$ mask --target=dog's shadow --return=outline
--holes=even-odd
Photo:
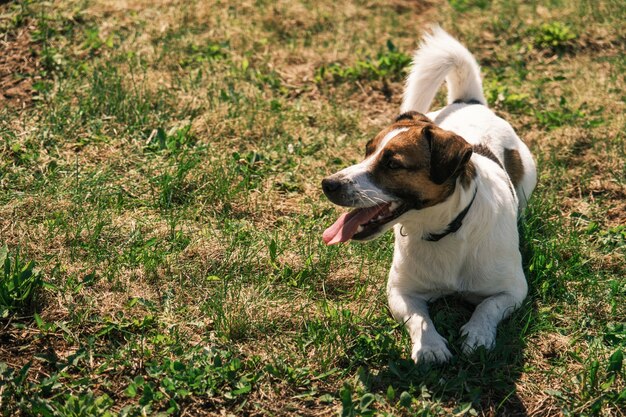
[[[386,396],[392,402],[397,401],[402,402],[400,395],[404,391],[408,392],[415,398],[438,402],[451,410],[461,411],[472,407],[481,414],[513,416],[528,416],[526,408],[516,392],[516,383],[520,378],[524,365],[524,337],[526,325],[533,313],[533,308],[529,300],[508,319],[499,325],[496,346],[491,352],[481,348],[469,356],[463,353],[461,347],[463,341],[459,333],[460,328],[470,317],[475,307],[451,296],[434,302],[430,307],[431,316],[439,333],[449,341],[449,347],[454,356],[447,364],[414,364],[410,359],[406,359],[410,354],[410,344],[407,339],[407,345],[403,352],[389,352],[390,361],[376,375],[367,370],[360,374],[361,381],[371,392]],[[389,398],[389,392],[394,392],[394,398]]]

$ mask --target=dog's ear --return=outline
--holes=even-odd
[[[446,131],[435,126],[426,126],[423,131],[430,148],[430,177],[433,182],[439,185],[456,176],[469,160],[472,154],[472,147],[466,140],[452,132]]]

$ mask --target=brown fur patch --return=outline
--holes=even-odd
[[[502,163],[493,153],[487,146],[482,144],[478,144],[473,146],[474,152],[494,161],[498,166],[506,172],[509,177],[510,181],[508,185],[510,190],[514,194],[513,188],[517,186],[523,174],[523,168],[519,154],[516,150],[505,149],[505,161],[506,169]],[[508,156],[506,151],[511,151],[515,152],[519,166],[511,169],[516,170],[515,175],[520,175],[515,177],[512,174],[509,170],[509,164],[515,165],[516,162],[510,162],[506,159],[514,159],[515,157]]]
[[[409,121],[411,124],[420,122],[425,123],[433,123],[428,117],[421,113],[414,111],[410,111],[399,115],[394,122],[399,123],[405,121]]]
[[[392,139],[382,151],[378,158],[377,164],[391,160],[398,162],[403,167],[412,171],[423,170],[427,171],[430,163],[430,153],[428,145],[423,136],[424,127],[412,127],[409,130],[402,132]]]
[[[387,134],[396,129],[417,127],[418,126],[431,125],[434,123],[424,115],[417,112],[412,111],[410,112],[404,113],[397,117],[393,124],[379,132],[374,138],[367,142],[366,147],[366,157],[374,153],[380,144],[380,143]]]
[[[476,169],[473,163],[470,160],[463,168],[459,176],[462,187],[467,190],[470,186],[472,182],[477,175]]]
[[[378,133],[374,138],[367,142],[366,147],[366,151],[365,155],[366,157],[374,153],[385,136],[396,128],[396,126],[392,125]]]
[[[418,127],[423,127],[428,125],[436,127],[430,119],[423,114],[415,111],[409,111],[398,116],[393,124],[380,132],[366,144],[366,157],[372,154],[378,147],[380,143],[387,134],[396,129]]]
[[[431,155],[431,166],[430,175],[433,182],[440,184],[455,179],[469,160],[473,151],[471,145],[461,137],[452,132],[441,129],[433,125],[429,128],[427,132],[429,139]]]
[[[502,163],[493,153],[486,145],[480,144],[478,144],[473,146],[473,151],[478,154],[490,159],[503,169],[504,169]]]
[[[429,144],[424,132],[427,125],[421,126],[413,122],[413,126],[407,131],[401,133],[392,139],[380,153],[374,163],[374,168],[371,173],[373,181],[381,188],[405,201],[415,205],[415,208],[422,208],[442,203],[454,190],[454,182],[446,182],[439,185],[432,181],[430,172],[431,168],[431,153]],[[398,122],[392,128],[398,128]]]
[[[409,128],[394,137],[378,155],[371,173],[372,180],[383,189],[408,203],[414,204],[416,208],[422,208],[438,204],[444,201],[454,192],[455,180],[460,175],[463,188],[468,188],[476,174],[475,167],[469,161],[472,151],[471,145],[458,135],[440,128],[424,115],[417,112],[408,112],[399,116],[394,124],[378,133],[376,137],[366,144],[366,156],[373,154],[378,148],[384,137],[395,129]]]
[[[518,151],[513,149],[504,149],[504,162],[505,168],[514,186],[517,187],[521,181],[524,174],[524,170],[520,155]]]

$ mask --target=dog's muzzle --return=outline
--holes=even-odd
[[[345,242],[351,239],[358,240],[368,240],[379,235],[389,228],[398,217],[408,210],[408,206],[397,200],[386,201],[380,198],[376,200],[359,190],[354,180],[340,173],[336,173],[322,180],[322,188],[325,195],[335,204],[353,208],[350,212],[342,214],[335,223],[324,231],[323,236],[325,243],[331,245],[336,243]]]
[[[338,205],[348,207],[354,207],[363,204],[355,198],[354,186],[354,182],[347,178],[346,178],[339,174],[335,174],[322,179],[322,190],[331,202]]]

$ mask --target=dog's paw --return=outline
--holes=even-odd
[[[411,357],[415,363],[442,363],[446,362],[452,358],[452,355],[448,348],[445,339],[439,335],[439,338],[431,341],[429,343],[415,344],[413,346]]]
[[[495,340],[496,334],[495,329],[485,326],[477,326],[467,322],[465,325],[461,327],[461,335],[466,336],[462,349],[465,354],[470,354],[480,347],[484,347],[488,350],[491,350],[495,345]]]

